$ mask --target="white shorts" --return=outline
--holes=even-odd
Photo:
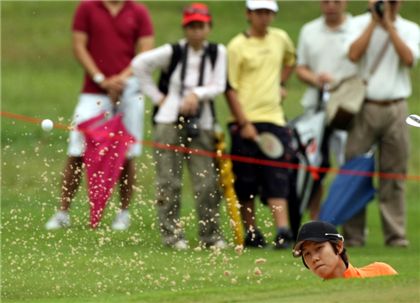
[[[132,158],[141,154],[141,146],[140,142],[143,138],[144,103],[144,99],[140,93],[138,79],[133,77],[128,80],[120,101],[121,101],[116,112],[122,112],[123,116],[123,121],[126,128],[137,140],[135,144],[131,145],[127,153],[127,158]],[[72,125],[76,125],[98,115],[103,112],[112,112],[112,103],[110,99],[107,95],[99,94],[93,94],[85,93],[80,95],[79,100],[74,113]],[[79,157],[83,155],[85,148],[85,141],[83,133],[76,130],[70,131],[69,144],[67,154],[70,156]]]

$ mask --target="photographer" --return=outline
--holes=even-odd
[[[349,59],[359,64],[360,75],[367,81],[365,100],[361,110],[356,117],[349,134],[346,150],[347,159],[367,152],[375,143],[378,147],[379,153],[379,173],[406,174],[409,150],[409,138],[405,120],[407,116],[407,99],[411,94],[410,67],[414,66],[419,57],[420,30],[417,24],[403,18],[398,14],[403,1],[389,1],[369,1],[369,12],[354,19],[354,30],[353,36],[349,41]],[[404,182],[403,178],[381,178],[379,185],[379,202],[385,245],[393,247],[405,247],[409,245],[406,234],[405,193]],[[347,240],[347,246],[363,246],[365,241],[365,233],[366,209],[364,209],[344,225],[344,236]],[[376,71],[373,75],[370,71],[376,66]]]
[[[163,145],[186,147],[193,150],[215,151],[215,142],[213,129],[215,116],[212,101],[216,96],[224,91],[226,83],[226,51],[223,45],[210,43],[206,40],[211,30],[212,19],[206,4],[195,3],[184,9],[182,22],[185,38],[174,44],[167,44],[136,57],[132,63],[134,73],[139,79],[144,93],[151,98],[155,105],[154,128],[154,141]],[[155,153],[157,182],[156,197],[160,228],[164,244],[181,250],[188,248],[180,220],[183,162],[187,161],[197,206],[197,214],[199,222],[199,235],[202,246],[224,248],[226,244],[220,234],[218,219],[221,196],[218,184],[218,177],[213,158],[200,155],[187,154],[170,149],[156,149]],[[153,81],[152,74],[155,69],[162,70],[161,80],[158,87]]]

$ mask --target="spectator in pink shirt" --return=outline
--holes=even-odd
[[[114,108],[123,113],[123,120],[127,129],[137,140],[141,140],[142,134],[144,105],[140,98],[139,83],[132,75],[130,63],[137,53],[152,49],[154,45],[153,27],[147,8],[143,5],[130,0],[104,0],[102,1],[81,1],[76,10],[73,22],[72,31],[73,48],[75,56],[85,71],[84,83],[74,115],[73,124],[77,125],[103,112],[112,112]],[[68,211],[72,200],[80,184],[85,143],[83,133],[73,129],[70,134],[67,162],[64,169],[61,191],[61,203],[60,208],[46,224],[46,229],[52,230],[70,226],[70,219]],[[120,180],[120,188],[121,208],[112,225],[114,230],[124,230],[128,228],[130,223],[128,208],[135,178],[135,162],[133,158],[140,155],[141,151],[140,144],[136,143],[128,150]]]

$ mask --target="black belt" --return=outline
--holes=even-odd
[[[369,99],[365,99],[366,104],[367,103],[376,105],[381,106],[388,106],[393,105],[401,101],[404,101],[404,98],[398,98],[396,99],[378,100]]]

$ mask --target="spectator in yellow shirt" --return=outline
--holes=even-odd
[[[249,27],[244,33],[240,33],[231,40],[228,46],[228,72],[229,88],[226,94],[232,114],[231,122],[229,126],[232,141],[231,154],[265,160],[271,160],[261,153],[256,143],[258,134],[262,132],[268,132],[276,136],[281,142],[285,148],[284,154],[275,161],[286,162],[291,161],[291,152],[289,148],[290,136],[289,130],[284,127],[286,123],[281,102],[282,92],[285,96],[284,84],[291,74],[295,61],[295,48],[288,34],[283,30],[270,27],[278,9],[277,2],[268,0],[247,0],[246,4]],[[233,162],[233,170],[235,177],[235,188],[241,207],[241,213],[246,235],[244,243],[246,247],[263,247],[267,245],[263,235],[256,226],[254,207],[254,200],[256,196],[260,196],[262,202],[268,205],[272,213],[276,228],[276,235],[274,241],[275,248],[282,249],[290,247],[293,237],[288,225],[288,209],[287,200],[289,188],[289,178],[287,169],[278,167],[265,166],[247,163]]]

